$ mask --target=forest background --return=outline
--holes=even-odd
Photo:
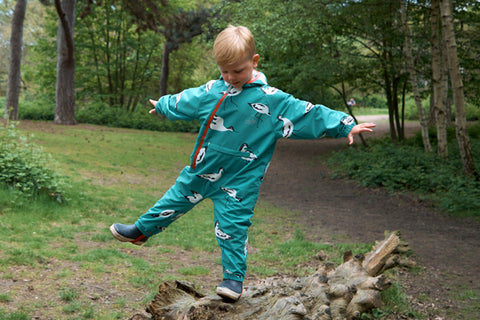
[[[32,1],[27,6],[27,0],[15,1],[4,0],[0,3],[1,31],[0,97],[6,96],[4,115],[10,119],[52,120],[58,124],[85,123],[150,130],[196,132],[200,125],[196,122],[174,122],[149,116],[147,100],[202,84],[220,76],[211,55],[212,41],[217,33],[229,24],[249,26],[256,38],[257,50],[261,56],[260,69],[266,74],[270,84],[303,99],[355,114],[374,112],[388,114],[391,142],[396,143],[405,141],[405,120],[419,121],[421,128],[421,145],[427,154],[438,154],[431,166],[453,160],[446,172],[458,176],[458,165],[467,181],[455,182],[455,187],[442,181],[432,184],[423,182],[398,183],[404,190],[421,184],[421,190],[429,193],[458,188],[471,190],[479,177],[475,158],[476,144],[471,142],[473,126],[480,117],[480,57],[480,2],[436,0],[430,1],[278,1],[274,3],[259,1],[138,1],[134,3],[126,1]],[[353,166],[348,169],[351,175],[364,179],[360,172],[373,171],[372,180],[378,173],[379,168]],[[464,199],[476,198],[468,192],[462,192]],[[357,102],[353,107],[347,102],[352,98]],[[396,178],[397,171],[386,179]],[[374,180],[372,184],[386,184]]]
[[[430,122],[435,122],[432,98],[434,79],[432,44],[435,39],[432,24],[432,5],[440,1],[368,1],[278,1],[274,3],[258,1],[226,1],[222,2],[182,1],[157,2],[153,5],[148,1],[137,1],[135,5],[120,1],[84,1],[76,3],[74,24],[70,31],[74,37],[74,101],[67,108],[75,109],[69,118],[58,120],[65,122],[93,122],[114,125],[127,125],[117,118],[130,118],[138,112],[144,113],[148,99],[200,85],[211,79],[218,78],[218,72],[210,53],[212,41],[217,32],[229,24],[248,26],[254,33],[261,58],[260,69],[266,73],[271,84],[300,98],[344,110],[347,100],[354,97],[358,107],[387,108],[394,124],[393,138],[402,139],[402,120],[407,119],[420,119],[413,93],[417,88]],[[23,31],[22,61],[20,83],[20,118],[54,119],[56,98],[57,54],[58,15],[54,3],[45,6],[45,1],[32,1],[28,3]],[[453,14],[460,72],[463,81],[467,118],[475,121],[479,116],[479,6],[478,1],[455,1]],[[0,71],[0,97],[6,96],[10,52],[11,30],[15,1],[1,0],[0,5],[1,50]],[[409,81],[408,59],[405,50],[406,36],[410,43],[416,81],[413,88]],[[447,102],[450,117],[453,97],[451,88],[447,87]],[[401,12],[406,14],[407,32],[402,26]],[[438,21],[437,32],[442,32]],[[446,59],[440,65],[447,66]],[[70,1],[58,2],[64,5]]]

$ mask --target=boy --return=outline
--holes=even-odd
[[[215,59],[221,73],[220,79],[211,81],[201,87],[188,89],[178,94],[162,96],[159,101],[149,100],[155,107],[150,113],[161,113],[171,120],[200,120],[201,128],[191,158],[191,165],[184,168],[175,183],[155,205],[132,225],[114,224],[109,228],[116,239],[141,245],[150,237],[164,230],[168,225],[191,209],[206,197],[214,202],[214,218],[215,234],[222,253],[223,280],[217,288],[217,294],[227,299],[238,300],[242,294],[244,277],[247,269],[248,231],[262,181],[274,151],[277,140],[281,138],[314,139],[326,135],[334,137],[347,137],[351,145],[355,134],[372,130],[375,125],[371,123],[356,125],[347,114],[299,100],[275,88],[268,86],[265,76],[256,70],[259,59],[252,34],[247,28],[229,26],[216,37],[213,50]]]

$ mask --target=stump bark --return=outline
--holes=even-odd
[[[147,304],[146,310],[152,317],[146,317],[138,314],[129,319],[134,320],[146,319],[155,320],[218,320],[222,319],[241,320],[323,320],[360,319],[362,314],[382,305],[380,293],[391,285],[391,281],[382,273],[388,269],[407,263],[401,255],[409,250],[408,245],[400,240],[399,234],[395,232],[387,235],[384,240],[377,242],[370,253],[353,256],[351,252],[345,252],[343,263],[335,269],[333,263],[322,263],[314,274],[306,277],[273,277],[265,279],[252,286],[246,287],[240,300],[235,303],[224,302],[218,295],[201,293],[189,283],[184,281],[169,281],[161,284],[158,292],[152,301]]]

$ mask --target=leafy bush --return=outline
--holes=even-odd
[[[424,198],[432,200],[437,206],[446,211],[460,215],[480,216],[478,209],[480,205],[480,181],[464,176],[462,172],[462,165],[454,138],[449,146],[450,155],[448,160],[443,160],[435,154],[424,153],[421,138],[415,137],[400,145],[396,145],[387,139],[370,141],[370,148],[352,148],[335,154],[328,160],[332,164],[336,164],[334,171],[336,175],[345,175],[353,178],[363,185],[373,187],[383,187],[392,192],[413,192]],[[479,154],[480,148],[480,140],[478,136],[480,125],[470,128],[472,149],[473,154]],[[476,167],[480,168],[480,162],[477,158]]]
[[[18,113],[19,119],[24,119],[44,121],[53,121],[55,112],[55,106],[51,104],[50,105],[46,104],[37,104],[30,102],[24,102],[19,109]]]
[[[43,152],[41,148],[33,143],[29,142],[27,138],[19,134],[14,124],[8,122],[4,125],[0,126],[0,183],[5,185],[9,188],[20,192],[28,196],[33,196],[41,194],[47,194],[59,202],[64,201],[63,178],[51,169],[53,161],[50,155]]]
[[[0,114],[4,115],[2,114],[4,114],[4,110],[6,103],[6,97],[0,97]]]
[[[475,121],[480,119],[480,107],[475,105],[471,103],[466,103],[465,107],[466,117],[468,121]]]
[[[356,100],[358,106],[373,108],[378,109],[383,109],[387,108],[388,109],[386,98],[381,95],[375,94],[373,95],[366,95],[365,97],[359,98]]]
[[[79,108],[76,113],[76,120],[80,123],[85,123],[113,127],[128,128],[146,130],[169,132],[198,132],[200,126],[198,121],[193,121],[189,122],[185,121],[171,121],[150,115],[147,107],[139,108],[134,112],[128,112],[120,108],[110,107],[105,107],[105,105],[97,103]],[[40,100],[33,102],[23,100],[19,109],[19,118],[22,119],[46,121],[53,121],[55,112],[54,104]]]

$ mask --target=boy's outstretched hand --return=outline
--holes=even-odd
[[[352,145],[354,142],[354,135],[356,135],[363,132],[373,132],[373,128],[377,125],[373,123],[360,123],[362,124],[355,125],[351,130],[347,137],[349,142],[349,145]]]
[[[149,101],[153,106],[157,106],[156,105],[158,101],[157,101],[150,99]],[[150,110],[149,113],[149,114],[153,114],[156,113],[155,108],[154,108]]]

